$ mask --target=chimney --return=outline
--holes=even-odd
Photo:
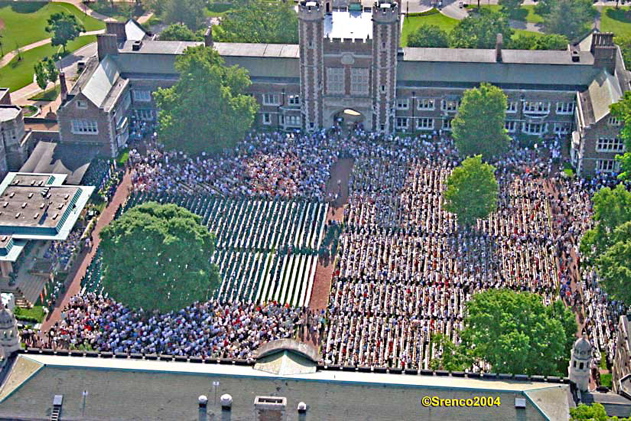
[[[200,395],[198,398],[198,421],[207,421],[207,408],[208,398],[204,395]]]
[[[502,53],[503,39],[503,35],[500,33],[498,33],[496,39],[496,48],[495,46],[496,54],[496,62],[501,63],[502,61]]]
[[[592,42],[590,50],[594,58],[594,66],[602,68],[606,70],[611,74],[614,74],[616,66],[617,48],[613,41],[614,33],[606,33],[594,32],[592,35]]]
[[[114,55],[118,53],[117,39],[115,34],[97,34],[97,52],[99,61],[101,61],[105,56],[110,55]]]
[[[206,47],[210,47],[212,48],[214,44],[213,37],[212,25],[210,25],[207,29],[204,34],[204,44]]]
[[[65,74],[63,71],[59,73],[60,90],[61,98],[62,102],[65,102],[68,92],[66,79]]]
[[[125,27],[126,23],[122,22],[112,21],[106,21],[106,34],[111,34],[116,35],[118,43],[123,43],[127,40]]]

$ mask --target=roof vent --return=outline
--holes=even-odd
[[[257,420],[261,420],[276,419],[280,420],[284,419],[284,415],[286,407],[287,401],[286,397],[260,396],[256,396],[254,403],[255,411]]]
[[[9,202],[4,202],[3,205],[4,209],[5,208],[8,206]]]
[[[208,418],[207,413],[207,406],[208,400],[207,396],[201,394],[198,398],[198,421],[207,421]]]
[[[572,62],[580,62],[580,56],[579,51],[575,50],[572,50],[571,55]]]
[[[306,413],[307,409],[307,407],[306,403],[302,402],[301,401],[298,405],[297,409],[299,414],[303,414]]]
[[[40,215],[40,213],[36,213],[33,218],[33,219],[37,219]]]
[[[141,42],[143,41],[137,40],[139,41],[134,41],[132,45],[132,51],[139,51],[141,48],[143,43]]]
[[[230,410],[233,402],[233,397],[229,394],[224,394],[220,397],[220,401],[222,409],[223,410]]]
[[[17,219],[21,216],[21,212],[17,212],[19,213],[16,213],[15,218],[16,219]]]
[[[50,421],[57,421],[60,419],[63,401],[63,395],[55,395],[53,401],[53,408],[50,417]]]
[[[58,215],[57,213],[53,215],[52,219],[55,220],[57,219]]]
[[[25,201],[24,204],[23,202],[21,206],[23,210],[25,207],[26,209],[27,204]]]
[[[515,398],[515,408],[521,409],[525,409],[526,407],[526,399],[524,398]]]
[[[15,194],[15,192],[11,192],[9,195],[10,198],[13,198]]]
[[[31,198],[32,198],[34,193],[32,192],[31,191],[28,195],[29,200]]]

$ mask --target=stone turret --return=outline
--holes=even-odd
[[[20,342],[18,329],[16,320],[12,312],[0,302],[0,358],[5,359],[7,358],[12,354],[20,349]]]
[[[574,343],[571,355],[570,366],[568,367],[570,380],[574,382],[579,390],[583,392],[588,390],[590,375],[592,352],[592,347],[589,341],[584,337],[579,339]]]
[[[303,127],[308,131],[313,131],[321,127],[323,118],[322,111],[323,67],[324,12],[319,1],[308,1],[302,0],[298,6],[299,30],[300,66],[302,112]]]

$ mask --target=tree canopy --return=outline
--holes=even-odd
[[[515,17],[519,10],[524,0],[498,0],[498,4],[501,8],[503,13],[507,14],[510,17]]]
[[[601,279],[602,286],[612,298],[625,302],[627,305],[631,305],[631,254],[631,194],[623,184],[619,184],[616,188],[602,188],[592,197],[594,213],[595,227],[585,233],[581,241],[581,250],[583,254],[597,269]]]
[[[570,408],[570,421],[631,421],[631,418],[627,418],[609,417],[603,405],[599,403],[594,403],[591,405],[581,404],[574,408]]]
[[[173,23],[164,29],[160,34],[160,41],[201,41],[204,37],[193,31],[186,26],[182,23]]]
[[[624,93],[624,97],[616,103],[610,106],[611,115],[622,121],[622,127],[619,136],[624,142],[626,147],[626,151],[623,155],[619,155],[615,158],[620,162],[621,172],[618,178],[622,180],[631,180],[631,90]],[[631,49],[631,38],[629,46]]]
[[[444,48],[449,47],[449,36],[446,31],[435,25],[421,25],[419,28],[408,36],[407,45],[411,47]]]
[[[34,65],[35,76],[36,82],[40,89],[45,89],[49,82],[55,83],[57,80],[59,75],[59,71],[54,60],[49,57],[45,57],[42,61],[38,62]]]
[[[444,202],[443,206],[445,210],[456,214],[458,218],[458,223],[464,226],[473,226],[479,218],[485,218],[496,209],[498,196],[498,184],[494,174],[495,168],[489,164],[483,163],[480,155],[463,160],[461,165],[453,170],[447,181],[447,188],[444,193]]]
[[[504,42],[508,43],[514,31],[510,27],[509,21],[505,15],[501,13],[487,9],[482,9],[477,13],[471,15],[460,21],[452,31],[450,35],[450,46],[453,48],[479,48],[484,49],[495,48],[497,38],[497,34],[502,34]]]
[[[511,49],[548,50],[566,50],[570,41],[565,36],[556,34],[541,34],[539,35],[518,35],[511,40],[509,45]]]
[[[575,41],[586,34],[596,14],[596,11],[591,0],[541,0],[535,7],[536,12],[544,18],[543,26],[545,31],[550,34],[558,34],[566,36],[570,41]]]
[[[451,353],[447,357],[443,347],[443,356],[432,365],[444,367],[443,361],[448,357],[448,362],[452,364],[451,368],[464,369],[469,367],[474,360],[481,360],[491,364],[493,372],[535,375],[562,375],[566,370],[572,344],[576,337],[577,324],[571,311],[561,302],[546,307],[540,296],[527,292],[519,292],[505,290],[490,290],[475,294],[467,304],[467,313],[464,320],[465,327],[461,333],[462,344],[455,348],[451,345],[446,349]]]
[[[185,25],[190,29],[194,31],[201,28],[205,21],[206,0],[161,0],[156,3],[163,3],[160,5],[153,6],[162,10],[163,20],[167,23],[181,23]]]
[[[507,104],[507,97],[501,89],[483,82],[480,87],[465,91],[456,116],[452,122],[452,130],[457,149],[462,157],[480,154],[486,159],[504,153],[508,148],[510,139],[504,127]]]
[[[215,237],[201,223],[201,218],[185,209],[173,204],[163,205],[153,202],[148,202],[127,211],[119,218],[103,229],[101,233],[101,243],[103,267],[103,285],[108,294],[118,301],[134,309],[156,310],[167,312],[181,309],[196,301],[207,300],[220,281],[217,267],[209,262],[215,246]]]
[[[74,15],[64,12],[59,12],[51,15],[47,21],[46,32],[52,33],[52,46],[62,46],[65,53],[67,43],[78,37],[80,33],[85,31],[84,27],[77,19]]]
[[[255,98],[244,93],[251,83],[247,71],[237,66],[227,67],[223,60],[215,50],[202,46],[189,48],[177,58],[175,66],[180,75],[180,79],[173,87],[157,90],[153,95],[160,110],[158,118],[158,132],[160,141],[168,148],[183,150],[192,154],[207,152],[213,153],[231,147],[244,137],[254,121],[258,106]]]
[[[272,2],[261,0],[252,0],[228,12],[218,27],[214,28],[216,40],[224,42],[266,43],[289,44],[298,44],[298,19],[292,3],[276,1]]]

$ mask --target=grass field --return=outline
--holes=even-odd
[[[47,19],[53,14],[59,12],[67,12],[75,15],[84,26],[87,32],[106,28],[104,23],[89,16],[85,16],[83,12],[73,5],[64,3],[24,2],[14,2],[0,1],[0,33],[2,37],[3,48],[5,53],[14,50],[18,47],[24,46],[40,40],[50,38],[51,34],[45,31],[46,23]]]
[[[612,32],[616,35],[620,36],[627,35],[631,35],[631,9],[627,7],[617,9],[614,7],[603,7],[601,11],[601,32]]]
[[[54,47],[49,44],[21,53],[22,61],[16,57],[7,65],[0,69],[0,86],[7,87],[12,91],[17,90],[33,82],[34,64],[45,57],[50,56],[61,50],[61,47]],[[88,44],[96,41],[96,36],[82,36],[69,43],[68,42],[67,49],[70,53]]]
[[[410,15],[405,17],[401,38],[401,46],[407,46],[407,39],[408,35],[416,31],[421,25],[435,25],[448,32],[449,32],[457,25],[458,20],[446,16],[442,14],[436,8],[429,11],[419,14]]]
[[[537,23],[543,23],[543,17],[535,13],[535,5],[523,5],[520,9],[515,15],[510,17],[512,19],[524,22]],[[497,11],[501,10],[499,5],[481,5],[481,8]],[[475,2],[470,4],[469,8],[475,8]]]
[[[53,101],[57,98],[60,93],[60,89],[59,85],[56,85],[55,87],[39,93],[27,99],[34,101]]]

